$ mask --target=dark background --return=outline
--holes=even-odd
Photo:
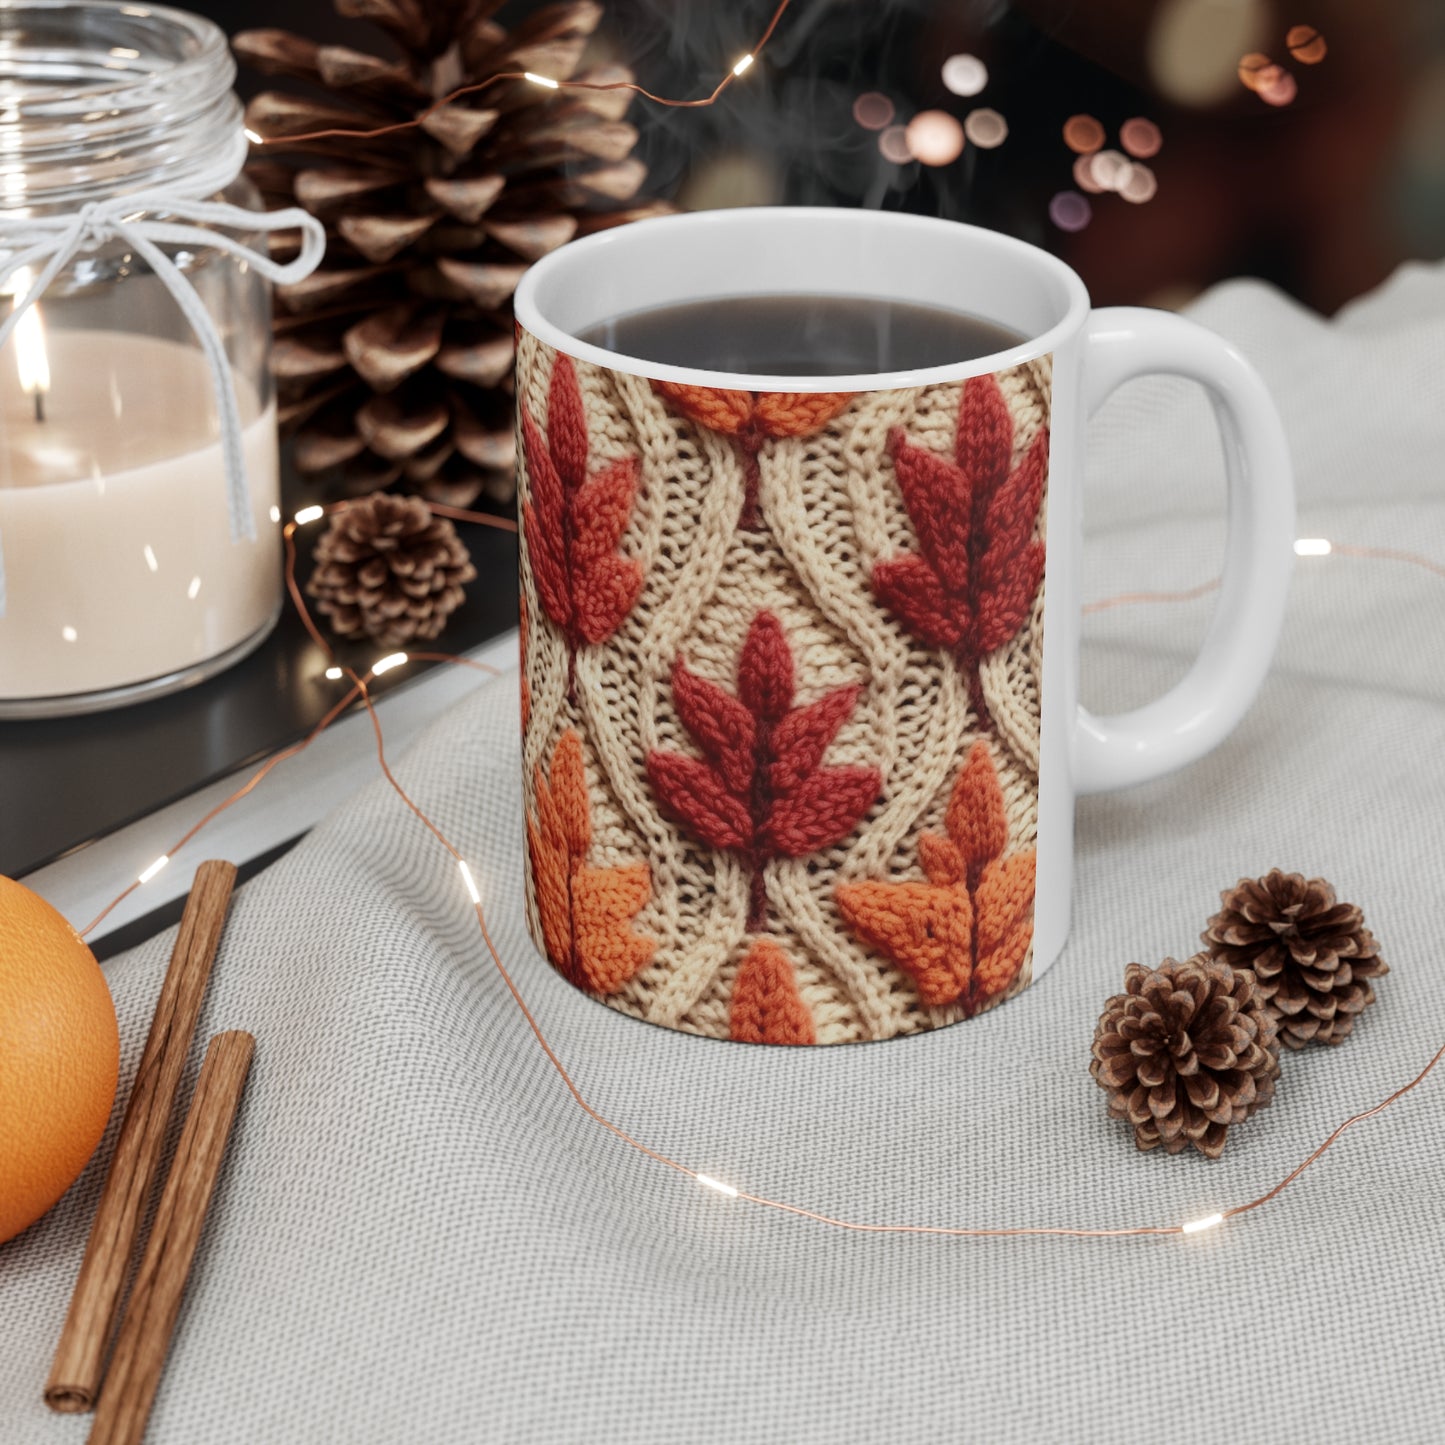
[[[1097,303],[1179,304],[1216,279],[1245,273],[1267,278],[1327,314],[1383,279],[1402,259],[1445,254],[1445,4],[1438,0],[890,0],[794,0],[763,60],[715,108],[664,111],[641,100],[629,112],[652,175],[647,190],[691,208],[776,201],[876,206],[945,215],[1011,232],[1062,254],[1082,273]],[[776,0],[607,0],[595,48],[630,65],[647,87],[675,97],[702,94],[761,33]],[[1141,115],[1159,124],[1165,144],[1153,161],[1159,192],[1148,204],[1133,205],[1112,194],[1093,197],[1093,221],[1077,234],[1064,233],[1049,221],[1049,198],[1074,186],[1062,122],[1080,111],[1098,117],[1115,146],[1120,122]],[[938,168],[888,162],[852,115],[853,101],[867,90],[888,95],[902,123],[922,109],[943,108],[961,119],[978,104],[1001,111],[1011,134],[996,151],[967,147],[957,162]],[[387,41],[369,25],[337,17],[328,0],[190,0],[227,29],[277,25],[382,54]],[[1292,104],[1273,108],[1238,82],[1237,57],[1255,49],[1288,67],[1298,85]],[[974,99],[950,95],[940,79],[942,61],[960,51],[979,56],[990,69],[989,85]],[[1289,55],[1285,34],[1299,23],[1316,27],[1328,46],[1322,62],[1301,65]],[[521,0],[496,12],[504,23],[542,7]],[[255,77],[242,76],[243,92],[259,88]]]

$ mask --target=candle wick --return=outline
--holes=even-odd
[[[36,388],[33,394],[34,410],[36,423],[44,423],[46,419],[45,412],[44,392],[42,388]]]

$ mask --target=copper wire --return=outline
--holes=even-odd
[[[410,119],[374,128],[332,128],[260,138],[260,144],[296,144],[331,138],[372,139],[420,127],[431,115],[462,98],[504,81],[523,81],[533,84],[538,83],[528,71],[497,73],[449,92]],[[682,109],[711,107],[741,74],[733,69],[728,71],[708,95],[698,99],[682,100],[661,96],[632,81],[596,82],[565,80],[543,77],[541,82],[548,89],[598,91],[624,90],[632,92],[663,107]],[[747,55],[749,64],[757,60],[792,1],[781,0],[763,33]]]
[[[1183,1235],[1214,1221],[1212,1217],[1186,1228],[1185,1224],[1127,1226],[1107,1229],[1054,1226],[978,1227],[858,1221],[847,1219],[760,1194],[727,1186],[726,1192],[743,1202],[851,1232],[981,1238],[1048,1236],[1090,1239]],[[380,770],[401,801],[460,866],[466,859],[394,776],[387,759],[382,728],[365,678],[349,667],[344,668],[353,685],[302,741],[276,754],[242,787],[211,810],[169,850],[174,854],[220,813],[245,797],[280,761],[301,752],[359,697],[372,725]],[[491,937],[482,904],[472,905],[489,957],[543,1053],[576,1105],[591,1119],[629,1147],[657,1163],[703,1184],[716,1183],[695,1169],[638,1140],[591,1103],[576,1084],[529,1007]],[[1219,1211],[1219,1222],[1238,1217],[1270,1203],[1324,1155],[1352,1126],[1383,1112],[1421,1084],[1445,1057],[1444,1043],[1417,1075],[1377,1104],[1342,1121],[1319,1146],[1270,1189],[1251,1200]],[[284,527],[286,587],[307,631],[329,657],[335,654],[310,615],[295,575],[295,521]],[[1398,561],[1420,566],[1445,578],[1445,567],[1419,555],[1394,549],[1332,544],[1334,554]],[[1179,600],[1201,596],[1218,585],[1217,580],[1183,593],[1134,593],[1092,604],[1086,611],[1132,602]],[[494,673],[498,670],[453,653],[408,653],[408,659],[464,664]],[[433,507],[453,519],[505,527],[504,520],[462,509]],[[81,934],[88,934],[111,910],[140,885],[133,882]],[[341,501],[326,508],[329,513],[350,504]]]

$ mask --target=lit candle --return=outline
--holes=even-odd
[[[40,306],[34,303],[18,320],[12,340],[16,355],[19,381],[23,393],[33,399],[34,414],[36,422],[44,422],[45,398],[50,386],[49,366]],[[29,267],[21,267],[13,276],[9,293],[18,300],[28,293],[34,280]]]
[[[43,329],[38,306],[31,306],[12,337],[16,363],[0,369],[0,532],[7,574],[8,606],[0,622],[0,704],[105,691],[171,676],[262,639],[275,618],[279,600],[279,499],[275,409],[238,376],[243,449],[257,541],[233,541],[229,530],[225,469],[218,437],[214,380],[199,349],[136,333]]]

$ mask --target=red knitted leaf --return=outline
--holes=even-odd
[[[971,513],[972,496],[968,473],[949,459],[908,442],[902,428],[894,428],[889,437],[889,450],[894,462],[897,481],[924,554],[941,583],[950,593],[965,592],[968,586],[969,558],[967,520]]]
[[[572,539],[571,558],[574,567],[583,567],[617,548],[629,522],[637,491],[637,463],[635,458],[625,457],[614,462],[582,483],[573,502],[574,531]]]
[[[787,714],[793,703],[793,657],[779,620],[772,612],[760,611],[752,623],[742,649],[738,670],[738,697],[755,716],[766,722],[777,722]]]
[[[755,942],[739,967],[730,1004],[730,1037],[736,1041],[791,1045],[809,1045],[817,1041],[813,1016],[798,991],[793,965],[782,947],[771,939],[763,938]]]
[[[640,560],[613,553],[600,557],[586,568],[574,570],[573,580],[575,629],[582,642],[598,644],[611,637],[633,606],[643,583],[643,569]]]
[[[704,387],[654,380],[652,384],[655,391],[687,418],[711,430],[734,436],[745,429],[752,419],[753,393],[746,391]]]
[[[777,724],[773,734],[774,759],[768,773],[771,788],[778,793],[785,793],[799,784],[818,767],[824,754],[843,724],[851,715],[861,690],[858,685],[838,687],[812,704],[795,708]]]
[[[672,676],[674,701],[679,718],[710,761],[715,764],[727,787],[735,796],[744,797],[751,788],[754,768],[755,729],[752,715],[742,703],[719,687],[694,673],[678,658]]]
[[[555,360],[548,396],[548,437],[551,455],[564,486],[569,492],[579,489],[588,477],[588,438],[584,407],[573,363],[568,356],[558,353]]]
[[[876,596],[927,644],[951,650],[968,669],[1012,639],[1030,616],[1043,577],[1045,549],[1033,538],[1046,480],[1049,434],[1041,430],[1016,468],[1011,468],[1013,425],[1006,400],[995,377],[971,378],[964,387],[956,425],[953,461],[910,443],[900,428],[890,434],[889,447],[900,492],[919,540],[919,555],[901,555],[875,563],[872,580]]]
[[[756,616],[740,651],[736,699],[692,673],[679,658],[673,670],[674,701],[679,717],[708,760],[659,751],[650,753],[646,766],[654,791],[667,814],[712,847],[742,851],[752,870],[750,929],[762,929],[767,899],[761,867],[772,857],[800,857],[841,840],[854,828],[878,795],[883,780],[875,767],[820,767],[822,756],[857,703],[857,686],[839,687],[812,704],[794,709],[794,659],[780,620],[765,610]]]
[[[955,456],[958,465],[975,483],[984,496],[990,495],[1006,479],[1011,458],[1014,428],[1006,400],[993,376],[982,376],[967,379],[963,391],[955,434]]]
[[[923,557],[905,554],[875,563],[872,574],[873,588],[878,597],[919,637],[929,645],[951,650],[959,644],[966,632],[969,621],[967,600],[954,597],[945,591],[936,574]]]
[[[752,845],[754,828],[748,809],[730,790],[714,768],[704,761],[654,749],[646,760],[649,780],[665,811],[710,846],[722,849],[743,849]]]
[[[584,643],[599,644],[613,635],[635,603],[643,582],[643,564],[616,551],[630,518],[637,492],[637,461],[622,457],[589,476],[589,444],[582,396],[571,359],[557,355],[548,394],[547,434],[545,438],[525,404],[521,408],[522,439],[532,499],[523,508],[524,530],[538,597],[547,616],[565,633],[571,655]]]
[[[852,766],[821,768],[774,802],[767,819],[766,834],[776,855],[799,858],[837,842],[853,830],[879,794],[882,776],[876,768]]]

